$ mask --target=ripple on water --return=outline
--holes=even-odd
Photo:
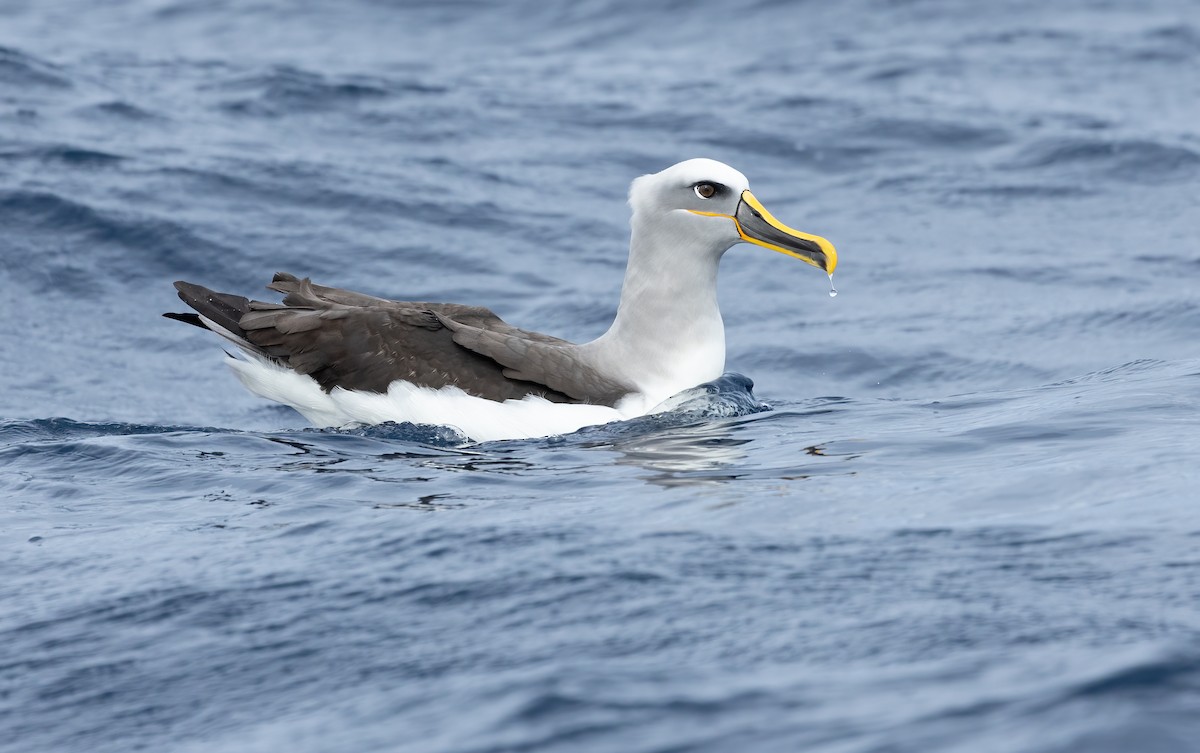
[[[132,103],[121,100],[115,100],[106,102],[79,107],[76,111],[79,115],[85,118],[94,118],[98,117],[131,124],[143,123],[166,122],[168,118]]]
[[[1018,170],[1063,171],[1078,171],[1139,183],[1157,183],[1163,181],[1181,181],[1190,179],[1200,171],[1200,154],[1187,147],[1146,140],[1112,140],[1072,136],[1043,139],[1022,149],[1006,166]]]
[[[448,92],[444,86],[426,84],[412,79],[401,80],[372,76],[355,76],[333,77],[288,66],[277,66],[266,72],[231,78],[212,88],[224,93],[243,96],[237,99],[223,101],[219,107],[232,114],[265,117],[276,117],[304,112],[356,108],[363,104],[401,97],[439,95]]]
[[[20,255],[8,261],[7,270],[46,286],[52,286],[56,293],[93,297],[105,292],[107,282],[115,278],[126,285],[131,281],[148,279],[161,280],[188,276],[232,284],[242,284],[239,273],[245,269],[245,261],[238,252],[202,236],[191,226],[182,222],[150,216],[132,209],[117,210],[97,207],[85,201],[69,199],[53,192],[20,190],[0,191],[0,210],[21,243],[32,243],[38,236],[51,235],[58,239],[58,246],[47,253]],[[69,273],[78,267],[96,273],[82,276]],[[74,289],[60,286],[73,280],[78,284]]]
[[[66,89],[72,86],[71,80],[62,68],[14,48],[0,46],[0,83],[17,87],[36,87],[56,89]]]
[[[63,144],[61,145],[50,145],[0,152],[0,160],[14,162],[28,160],[48,164],[59,164],[69,168],[92,169],[100,169],[120,164],[125,158],[118,155],[94,149]]]

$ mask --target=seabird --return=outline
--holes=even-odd
[[[317,426],[348,427],[393,421],[451,426],[474,441],[545,436],[652,413],[677,393],[720,377],[725,365],[725,335],[717,298],[717,269],[724,252],[742,240],[789,255],[832,274],[838,261],[834,246],[826,239],[790,228],[774,218],[751,193],[743,173],[712,159],[692,159],[633,181],[628,199],[632,210],[630,252],[616,319],[602,336],[583,345],[513,327],[486,308],[454,304],[395,301],[316,284],[289,274],[276,274],[268,288],[285,295],[281,303],[260,302],[181,281],[174,283],[180,298],[197,313],[164,315],[210,330],[239,347],[228,363],[242,383],[255,394],[293,407]]]

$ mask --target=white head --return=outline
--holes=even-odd
[[[719,377],[725,365],[724,331],[717,298],[717,279],[720,257],[735,243],[746,241],[785,253],[832,272],[836,264],[836,253],[829,241],[791,229],[774,219],[750,193],[746,177],[731,167],[709,159],[692,159],[633,181],[629,201],[633,211],[630,255],[616,320],[604,336],[584,346],[618,381],[635,386],[650,407],[683,389]]]
[[[642,233],[669,238],[674,248],[685,248],[690,253],[718,258],[734,244],[745,241],[787,254],[832,273],[837,263],[836,251],[831,243],[823,238],[798,231],[779,222],[754,197],[743,174],[731,167],[715,160],[699,158],[678,163],[660,172],[636,178],[631,187],[629,201],[633,212],[632,223],[635,235]]]

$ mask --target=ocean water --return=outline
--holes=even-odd
[[[0,751],[399,751],[1175,752],[1200,750],[1200,18],[1193,0],[937,1],[577,3],[0,0],[0,726]],[[840,250],[836,300],[814,269],[751,245],[727,253],[720,281],[730,372],[686,411],[539,440],[466,445],[442,428],[398,425],[346,432],[308,429],[300,416],[246,394],[226,370],[216,338],[158,316],[180,306],[169,283],[179,278],[258,297],[275,270],[380,295],[484,304],[517,325],[583,341],[601,334],[614,314],[628,242],[627,186],[634,177],[698,155],[732,163],[781,221],[830,238]]]

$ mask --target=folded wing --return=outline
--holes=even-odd
[[[610,405],[632,390],[599,374],[580,359],[577,346],[567,341],[511,327],[487,308],[438,303],[392,301],[341,289],[313,285],[309,280],[278,273],[268,288],[285,294],[282,304],[258,302],[184,282],[175,283],[181,299],[200,315],[173,314],[169,317],[212,329],[251,353],[266,357],[313,378],[323,388],[383,392],[398,379],[429,388],[454,386],[479,397],[500,401],[538,395],[555,402],[585,402]]]

